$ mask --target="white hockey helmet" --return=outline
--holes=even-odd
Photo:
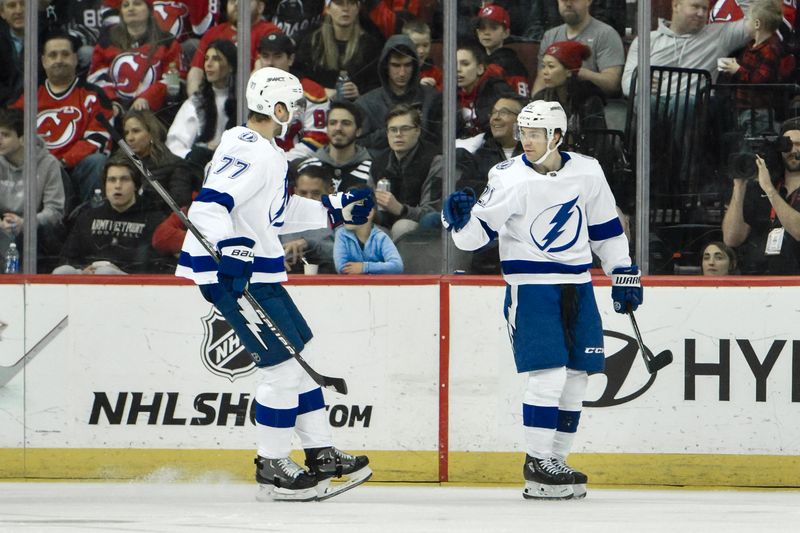
[[[521,140],[520,128],[544,128],[546,133],[547,143],[548,147],[546,153],[538,160],[534,163],[540,164],[562,143],[567,131],[567,117],[563,108],[559,102],[552,101],[536,100],[526,105],[520,112],[517,118],[517,138]],[[556,128],[561,131],[561,137],[557,145],[551,150],[549,145],[554,137]]]
[[[294,120],[301,117],[305,102],[303,88],[298,78],[290,73],[274,67],[265,67],[252,73],[248,82],[246,92],[247,105],[249,110],[266,115],[285,128]],[[282,102],[289,112],[289,118],[286,122],[279,120],[275,115],[275,105]]]

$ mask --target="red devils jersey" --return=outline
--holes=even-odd
[[[744,12],[737,0],[710,0],[709,7],[709,22],[729,22],[738,20],[744,17]],[[783,23],[779,31],[783,39],[794,30],[797,13],[797,0],[782,0],[783,6]]]
[[[301,78],[301,83],[306,101],[306,109],[303,121],[297,120],[290,124],[284,137],[276,139],[276,144],[287,152],[300,143],[307,145],[313,153],[328,142],[327,129],[327,115],[329,108],[329,102],[324,88],[316,82],[308,78]]]
[[[112,112],[111,105],[103,91],[97,86],[76,79],[67,90],[59,94],[54,93],[50,88],[49,82],[40,85],[37,92],[38,104],[37,132],[53,156],[62,161],[67,168],[72,168],[85,157],[95,152],[104,152],[108,146],[109,134],[97,119],[98,113],[110,117]],[[20,97],[12,106],[21,109],[24,104],[24,98]]]
[[[159,110],[165,101],[166,93],[166,86],[162,79],[170,64],[175,63],[181,73],[181,77],[185,77],[185,72],[182,66],[180,48],[179,44],[173,39],[162,41],[153,48],[149,43],[129,50],[123,50],[111,43],[108,37],[104,37],[94,48],[88,81],[96,84],[103,89],[111,100],[118,100],[126,103],[140,97],[147,100],[152,110]]]
[[[159,28],[171,34],[181,42],[185,40],[191,34],[201,36],[217,21],[219,14],[219,0],[155,0],[153,4],[153,16]],[[121,4],[121,0],[103,0],[104,6],[109,9],[118,12]]]
[[[194,55],[191,62],[191,67],[196,67],[203,70],[205,54],[210,44],[215,40],[220,39],[225,39],[236,43],[236,29],[229,23],[222,23],[211,28],[204,34]],[[252,25],[250,34],[251,44],[250,48],[251,68],[252,68],[257,57],[257,48],[262,38],[271,33],[281,32],[280,28],[276,25],[270,22],[260,20],[256,24]]]

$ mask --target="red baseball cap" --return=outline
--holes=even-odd
[[[510,28],[510,17],[507,11],[502,6],[495,4],[487,4],[479,10],[477,17],[479,23],[481,19],[487,19],[503,25],[507,28]]]

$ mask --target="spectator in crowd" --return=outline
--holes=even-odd
[[[375,157],[370,173],[370,187],[374,189],[381,179],[386,178],[389,183],[389,191],[375,190],[375,199],[379,210],[376,221],[379,225],[390,229],[392,238],[395,242],[403,235],[419,228],[435,228],[439,226],[439,212],[441,205],[442,164],[441,156],[434,146],[421,139],[421,115],[415,108],[402,104],[389,111],[386,117],[386,126],[389,148],[382,151]]]
[[[377,68],[377,73],[382,86],[372,90],[357,99],[355,104],[361,108],[364,119],[359,140],[361,145],[372,151],[384,149],[388,146],[385,127],[385,117],[389,110],[400,104],[407,104],[420,110],[422,118],[422,133],[425,138],[435,143],[440,136],[438,123],[432,123],[432,117],[441,115],[441,111],[434,108],[442,105],[435,88],[419,84],[419,62],[414,43],[408,36],[401,34],[391,36],[384,45]]]
[[[545,31],[557,26],[563,21],[559,12],[559,0],[530,0],[530,8],[526,19],[529,23],[524,34],[525,40],[541,41]],[[620,37],[624,36],[627,20],[628,22],[626,0],[592,0],[589,11],[593,18],[612,27]]]
[[[471,137],[487,131],[489,119],[489,112],[494,101],[501,96],[510,96],[516,94],[504,80],[502,76],[502,69],[496,65],[487,65],[487,57],[483,48],[476,44],[460,44],[457,50],[457,76],[459,119],[458,137]]]
[[[340,192],[345,191],[351,188],[361,188],[367,185],[369,179],[372,157],[367,149],[357,143],[357,138],[360,133],[363,119],[361,111],[356,105],[346,100],[334,100],[331,105],[327,120],[327,134],[330,140],[329,144],[316,151],[313,157],[309,158],[300,165],[298,171],[302,172],[305,167],[314,165],[323,167],[332,175],[334,192]]]
[[[434,65],[430,55],[432,40],[430,27],[425,22],[418,19],[412,19],[404,24],[402,33],[406,35],[411,39],[415,46],[420,66],[419,80],[420,84],[434,87],[437,91],[441,92],[443,87],[443,72],[438,66]]]
[[[341,274],[399,274],[403,272],[403,261],[396,247],[389,236],[383,231],[374,226],[375,208],[373,208],[368,216],[366,224],[360,225],[345,224],[336,229],[335,238],[334,258],[337,272]]]
[[[222,38],[236,43],[238,16],[238,0],[228,0],[226,10],[228,21],[211,27],[202,37],[192,59],[187,77],[186,89],[187,95],[192,95],[198,90],[204,75],[204,66],[206,51],[210,43]],[[280,28],[273,23],[265,21],[262,17],[265,7],[265,0],[249,0],[251,9],[250,14],[251,21],[250,36],[250,64],[252,69],[257,57],[257,48],[262,38],[271,33],[279,32]]]
[[[721,58],[719,69],[728,75],[731,82],[737,84],[760,84],[779,83],[782,51],[782,46],[776,30],[780,27],[782,20],[781,12],[775,8],[780,0],[755,0],[750,6],[745,21],[746,30],[753,38],[737,58]],[[738,125],[752,135],[762,133],[773,126],[773,114],[775,94],[762,88],[751,90],[740,88],[736,90],[735,106],[738,111]]]
[[[184,64],[188,64],[197,48],[199,38],[215,24],[218,14],[218,2],[211,2],[207,0],[153,0],[153,13],[155,21],[160,29],[172,35],[181,46]],[[122,0],[102,0],[105,6],[104,17],[118,17]]]
[[[180,208],[191,203],[192,189],[199,190],[202,180],[198,174],[194,176],[192,170],[183,159],[171,153],[164,143],[166,130],[151,111],[129,111],[125,116],[123,122],[124,138],[131,148],[142,160],[146,168],[150,170],[153,178],[161,184]],[[161,219],[166,217],[169,207],[152,187],[147,182],[142,189],[142,208],[162,213]]]
[[[259,57],[256,62],[255,68],[274,67],[297,75],[302,85],[306,102],[304,117],[294,121],[289,125],[285,134],[275,138],[275,143],[286,152],[288,161],[292,162],[310,157],[317,150],[329,142],[326,130],[326,118],[330,103],[324,88],[315,81],[292,70],[295,58],[295,43],[291,38],[281,33],[274,33],[264,37],[259,45]]]
[[[579,79],[590,82],[600,88],[605,95],[611,97],[619,94],[622,71],[625,64],[625,55],[622,41],[619,35],[611,26],[594,18],[589,11],[592,0],[558,0],[558,10],[565,23],[546,31],[540,44],[538,60],[538,71],[533,90],[534,94],[540,91],[544,86],[541,69],[543,64],[544,51],[553,43],[567,41],[578,41],[589,47],[592,53],[577,74]],[[628,55],[630,61],[631,56],[635,67],[636,55]],[[627,85],[621,88],[627,95]]]
[[[4,233],[17,242],[18,248],[22,249],[22,235],[25,228],[25,220],[23,216],[25,201],[25,182],[28,175],[24,170],[24,154],[23,115],[21,110],[0,108],[0,233]],[[39,137],[35,138],[37,172],[36,189],[38,210],[36,214],[37,234],[40,253],[54,253],[54,247],[61,237],[62,221],[64,217],[65,197],[60,164],[48,151]],[[10,239],[6,239],[4,245],[10,244]],[[0,252],[5,253],[5,247]]]
[[[505,82],[522,97],[528,97],[530,93],[529,73],[513,49],[504,46],[505,41],[510,37],[510,18],[508,12],[501,6],[489,3],[485,5],[478,13],[476,24],[476,35],[480,43],[484,48],[487,55],[487,63],[499,66],[503,70]]]
[[[156,226],[151,241],[152,248],[159,254],[163,256],[164,265],[172,267],[170,270],[177,266],[177,259],[179,258],[183,242],[186,236],[187,230],[180,217],[176,213],[172,212],[163,221]],[[189,206],[180,207],[181,212],[187,216]],[[199,191],[195,191],[192,195],[192,200],[197,195]]]
[[[783,164],[783,175],[773,180],[767,165],[760,156],[756,156],[757,179],[734,179],[732,196],[722,222],[723,240],[726,245],[736,248],[740,260],[739,264],[743,274],[800,275],[800,192],[800,117],[784,121],[780,134],[787,137],[792,141],[792,150],[782,154]]]
[[[701,264],[702,270],[702,274],[706,276],[721,276],[735,274],[737,266],[736,261],[736,255],[733,249],[722,242],[715,241],[706,245],[703,250]]]
[[[393,0],[373,0],[369,9],[369,18],[387,40],[393,35],[400,33],[405,23],[410,20],[418,19],[430,24],[438,7],[438,0],[419,0],[412,2],[403,2],[399,3]]]
[[[23,46],[25,23],[25,0],[0,0],[0,57],[4,58],[3,63],[4,67],[0,69],[0,107],[9,105],[13,102],[22,94],[23,86]]]
[[[489,132],[470,139],[457,141],[456,159],[459,176],[456,186],[456,191],[470,186],[479,196],[487,185],[489,169],[499,163],[523,153],[522,145],[516,134],[516,118],[527,101],[517,96],[499,97],[494,104],[490,113]],[[476,274],[500,274],[500,261],[496,241],[483,249],[472,253],[469,258],[470,264],[469,272]]]
[[[294,233],[279,235],[284,251],[284,261],[287,272],[292,273],[303,272],[303,265],[304,261],[310,264],[318,265],[319,273],[335,273],[333,258],[334,244],[334,231],[328,227]],[[319,201],[323,195],[335,193],[330,173],[321,166],[310,165],[299,170],[294,186],[294,195]]]
[[[90,66],[94,46],[98,43],[101,32],[107,32],[109,28],[119,21],[119,16],[113,21],[106,16],[108,9],[104,7],[105,0],[86,0],[77,2],[65,1],[51,2],[51,8],[58,26],[58,32],[64,32],[76,40],[78,59],[78,65],[77,70],[81,76],[85,76]],[[42,33],[41,25],[38,30]]]
[[[204,65],[204,76],[199,89],[184,102],[173,120],[166,137],[166,145],[173,154],[196,165],[201,169],[210,161],[224,131],[234,126],[236,119],[236,89],[235,76],[237,64],[236,46],[230,41],[223,38],[211,43],[207,48]]]
[[[280,28],[283,33],[291,37],[296,43],[301,41],[306,35],[316,30],[320,25],[327,0],[279,0],[266,3],[265,18]]]
[[[158,112],[167,100],[167,86],[163,78],[165,74],[174,70],[181,71],[183,76],[180,47],[171,34],[163,31],[156,25],[152,10],[152,0],[123,0],[121,7],[121,21],[110,29],[107,35],[102,35],[94,50],[88,79],[102,88],[112,102],[117,116],[128,109],[139,110],[149,109]]]
[[[706,70],[712,74],[712,79],[716,79],[718,58],[730,56],[732,52],[743,47],[750,40],[742,20],[725,24],[707,24],[708,12],[708,0],[673,0],[671,21],[660,19],[658,29],[650,32],[650,58],[652,66],[666,66]],[[628,97],[632,76],[637,66],[638,46],[639,42],[638,37],[633,40],[629,49],[622,78],[622,91]],[[665,91],[669,84],[664,84]]]
[[[553,43],[545,49],[539,72],[543,83],[543,89],[534,95],[533,100],[557,101],[561,104],[567,115],[569,137],[564,141],[568,149],[575,149],[579,142],[584,129],[606,129],[606,123],[604,115],[605,99],[601,90],[591,82],[580,79],[579,74],[583,63],[591,56],[591,49],[578,40]]]
[[[360,0],[330,0],[321,27],[309,35],[299,44],[297,54],[297,63],[303,67],[304,74],[325,87],[329,98],[339,97],[354,100],[361,95],[377,87],[379,83],[375,76],[377,61],[377,52],[383,44],[364,30],[359,23],[358,15],[361,4]],[[337,81],[341,87],[337,96]]]
[[[457,40],[461,42],[470,39],[474,39],[474,29],[478,12],[485,6],[490,4],[499,6],[509,13],[511,24],[511,37],[514,41],[527,40],[524,36],[531,22],[529,18],[531,11],[531,3],[538,0],[458,0],[455,4],[457,20]]]
[[[107,158],[106,153],[110,135],[98,120],[99,114],[109,118],[112,113],[111,104],[103,90],[76,76],[78,58],[75,39],[64,33],[54,33],[46,37],[43,43],[41,60],[46,76],[45,80],[39,86],[37,94],[38,111],[37,132],[53,156],[57,158],[68,172],[74,189],[82,201],[88,200],[94,190],[100,187],[100,174]],[[23,109],[24,97],[20,97],[12,107]]]
[[[107,163],[101,176],[106,199],[101,206],[89,208],[80,214],[65,243],[61,253],[61,265],[52,272],[56,274],[119,274],[152,272],[157,258],[151,246],[152,235],[161,217],[154,216],[153,212],[143,208],[142,203],[137,200],[137,192],[142,184],[142,178],[135,166],[121,154],[114,154]]]

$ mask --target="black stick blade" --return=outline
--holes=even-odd
[[[322,383],[318,382],[321,386],[334,391],[341,394],[346,395],[348,391],[347,384],[343,378],[335,378],[324,376],[320,376]]]
[[[646,366],[649,373],[653,374],[667,366],[673,362],[673,355],[670,350],[666,350],[653,357],[651,351],[650,357],[646,359]]]

